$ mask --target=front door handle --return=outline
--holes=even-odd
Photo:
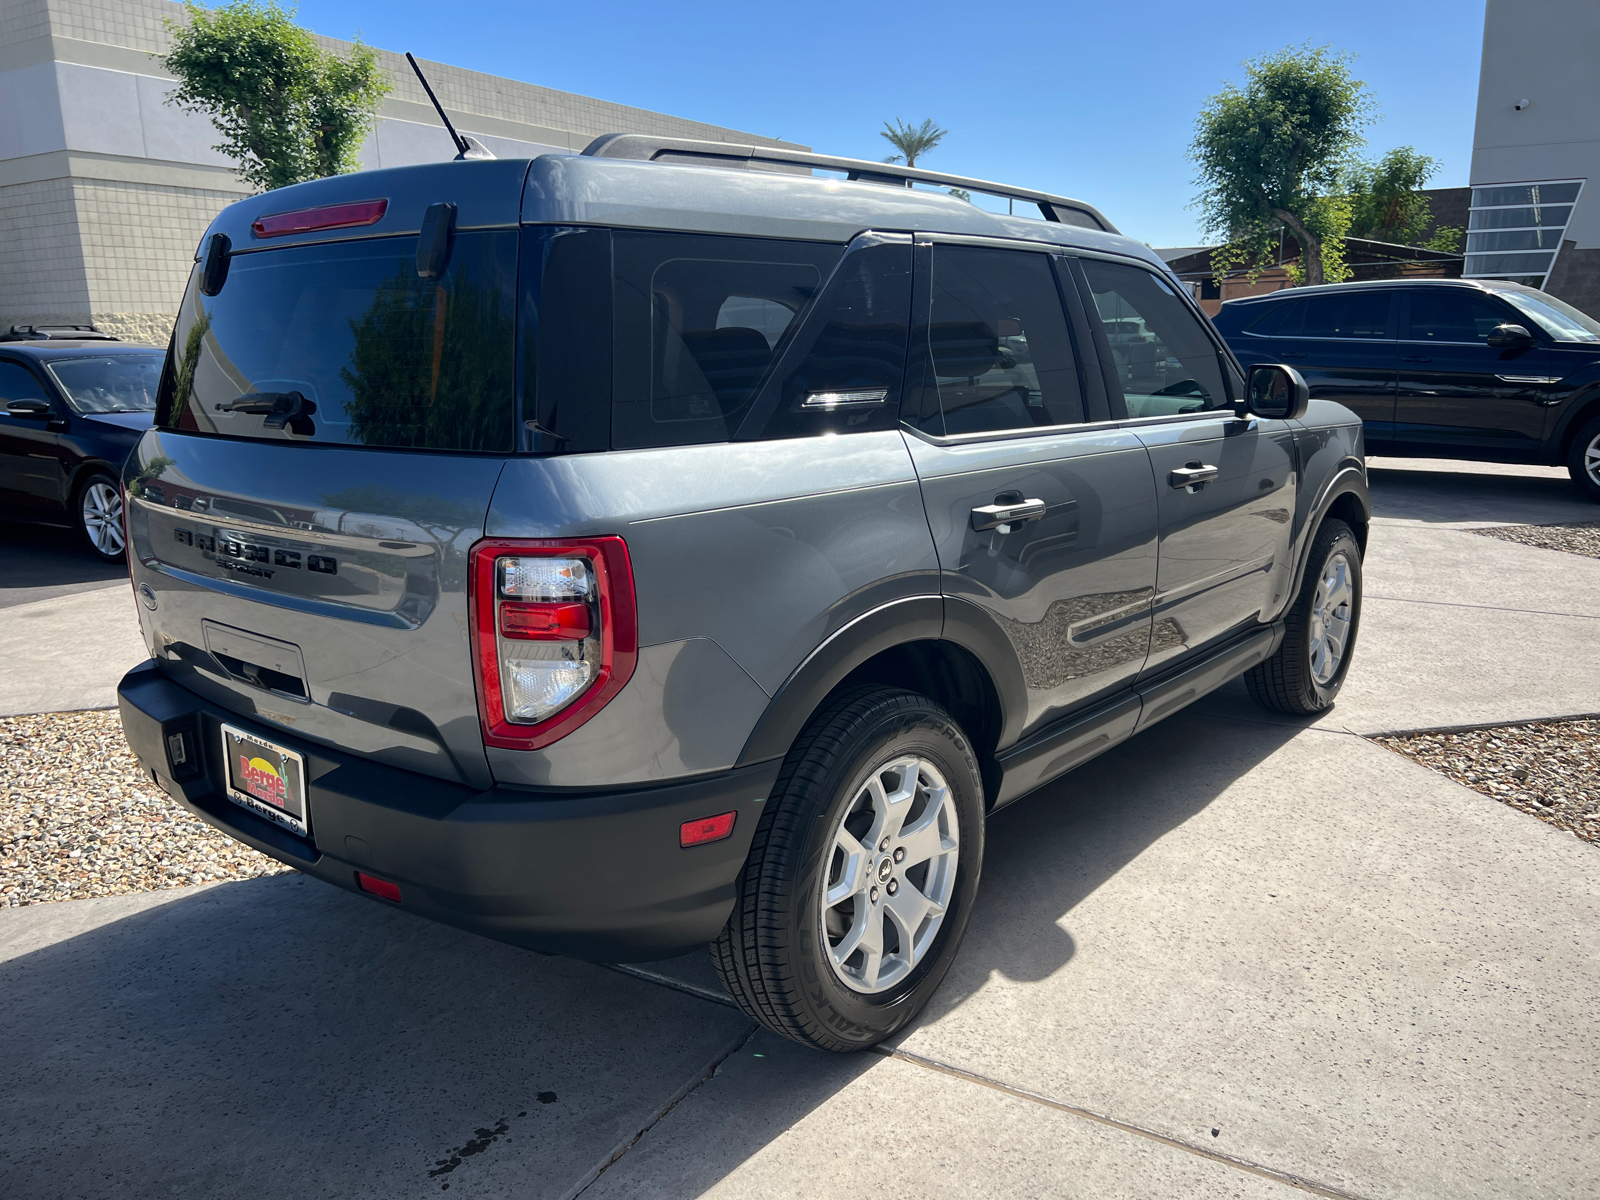
[[[971,510],[971,528],[976,531],[996,529],[1003,533],[1011,533],[1012,527],[1028,521],[1041,519],[1046,513],[1046,505],[1042,499],[1021,499],[1015,501],[976,507]]]
[[[1175,489],[1195,490],[1200,486],[1218,478],[1220,472],[1218,467],[1194,461],[1181,468],[1176,468],[1169,473],[1169,486]]]
[[[1299,351],[1282,351],[1279,357],[1286,358],[1292,358],[1305,357],[1307,352]]]

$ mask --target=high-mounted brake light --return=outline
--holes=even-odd
[[[617,694],[630,678],[637,660],[637,620],[630,560],[622,537],[546,540],[498,539],[479,542],[471,551],[470,585],[471,631],[478,700],[485,744],[495,747],[528,750],[549,745],[586,722]]]
[[[381,220],[387,209],[388,199],[373,200],[284,212],[259,217],[251,224],[255,235],[262,238],[309,232],[326,229],[372,225]]]

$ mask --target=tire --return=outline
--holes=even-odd
[[[125,552],[123,521],[123,500],[117,481],[109,474],[96,471],[81,481],[75,493],[73,509],[75,524],[83,544],[105,563],[124,562]]]
[[[1570,477],[1578,489],[1591,501],[1600,502],[1600,417],[1596,417],[1581,428],[1575,437],[1570,448],[1567,465]]]
[[[921,1011],[945,975],[963,939],[981,874],[985,806],[978,767],[968,738],[949,714],[928,699],[913,693],[875,686],[840,695],[812,719],[788,753],[761,819],[739,880],[734,910],[710,952],[726,990],[749,1016],[773,1032],[813,1047],[842,1053],[870,1047],[905,1026]],[[930,895],[945,900],[942,914],[925,905]],[[874,926],[880,938],[875,962],[871,952]]]
[[[1350,668],[1359,629],[1362,593],[1361,549],[1349,525],[1331,517],[1318,529],[1298,596],[1286,617],[1286,633],[1275,655],[1244,674],[1252,699],[1267,708],[1303,717],[1320,713],[1332,706]],[[1335,622],[1330,628],[1321,613],[1330,607]],[[1342,626],[1342,639],[1327,636]]]

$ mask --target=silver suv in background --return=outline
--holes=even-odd
[[[656,960],[706,943],[734,1000],[769,1029],[832,1051],[869,1046],[909,1022],[939,984],[960,944],[980,881],[986,816],[1241,674],[1265,705],[1310,714],[1334,702],[1354,652],[1369,509],[1359,420],[1278,365],[1242,368],[1160,262],[1084,203],[995,184],[781,150],[614,136],[580,154],[422,166],[330,178],[244,200],[221,213],[201,243],[165,366],[158,415],[125,470],[131,565],[149,657],[119,692],[128,739],[162,788],[211,823],[301,871],[406,910],[517,944],[597,960]],[[951,189],[1031,210],[1035,219],[987,211]]]

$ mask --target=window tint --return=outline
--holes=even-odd
[[[1250,332],[1262,336],[1273,336],[1280,333],[1284,324],[1292,322],[1297,329],[1304,314],[1295,315],[1300,307],[1300,301],[1281,301],[1268,305],[1264,305],[1262,313],[1251,323],[1243,327]]]
[[[120,413],[152,411],[155,407],[165,355],[157,350],[144,354],[128,353],[68,359],[53,358],[45,366],[68,397],[73,407],[82,413]]]
[[[1494,302],[1465,289],[1437,288],[1410,292],[1408,297],[1410,313],[1408,339],[1418,341],[1455,342],[1484,342],[1496,326],[1514,320],[1514,316]]]
[[[1288,316],[1276,331],[1277,336],[1297,336],[1327,338],[1360,338],[1381,339],[1387,337],[1390,292],[1337,292],[1306,297],[1295,306],[1295,312]]]
[[[1071,339],[1049,259],[1042,253],[940,245],[933,250],[932,300],[928,332],[932,370],[946,433],[954,434],[1079,423],[1086,418]]]
[[[1218,350],[1200,321],[1179,298],[1173,286],[1149,270],[1085,258],[1081,261],[1111,352],[1129,417],[1196,412],[1221,407],[1228,403]]]
[[[223,291],[214,297],[201,296],[192,277],[175,329],[175,367],[165,378],[156,421],[162,427],[240,437],[354,443],[374,446],[506,452],[514,447],[514,319],[517,234],[509,231],[458,234],[444,276],[425,280],[417,274],[415,236],[289,247],[233,255]],[[283,398],[284,410],[272,414],[268,397],[251,402],[257,392]],[[295,392],[315,408],[288,407]]]
[[[614,398],[612,444],[619,448],[674,445],[727,440],[740,428],[762,383],[843,250],[834,245],[698,235],[619,232],[613,235],[615,274]]]
[[[857,246],[843,259],[785,357],[782,377],[768,386],[759,406],[773,415],[753,414],[752,422],[764,422],[763,437],[786,437],[831,432],[853,432],[894,427],[899,416],[911,304],[912,248],[909,237],[901,241]]]
[[[35,377],[24,367],[13,362],[0,361],[0,408],[11,401],[23,399],[48,399],[42,387]]]

